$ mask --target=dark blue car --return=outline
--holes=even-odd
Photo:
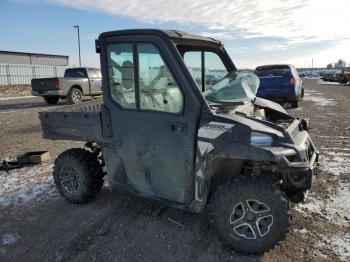
[[[260,85],[257,94],[257,96],[270,100],[278,102],[290,102],[293,108],[297,108],[299,105],[299,101],[303,98],[304,94],[304,90],[302,86],[302,81],[298,74],[296,68],[292,65],[264,65],[256,68],[255,72],[260,80]]]

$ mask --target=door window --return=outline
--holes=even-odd
[[[163,59],[158,48],[154,45],[149,43],[139,43],[138,48],[139,74],[140,94],[140,110],[146,110],[159,111],[163,112],[178,113],[182,111],[183,105],[183,96],[181,91],[172,74]]]
[[[96,68],[96,72],[98,76],[98,78],[102,78],[101,70],[97,69]]]
[[[114,101],[124,108],[130,108],[128,109],[136,108],[134,76],[133,49],[133,43],[116,43],[114,44],[110,44],[107,48],[108,77],[109,90],[111,98]]]
[[[74,68],[70,69],[66,69],[64,75],[64,77],[70,77],[74,78],[74,77],[78,78],[83,77],[81,78],[86,78],[87,76],[86,70],[83,68]]]
[[[98,78],[98,76],[97,72],[93,69],[88,69],[88,74],[89,78],[95,78],[93,79]]]

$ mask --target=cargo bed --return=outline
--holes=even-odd
[[[102,100],[97,100],[81,103],[76,105],[61,107],[55,110],[47,112],[40,112],[39,117],[41,122],[43,133],[43,137],[47,139],[60,140],[65,140],[86,141],[93,142],[102,137],[101,112],[102,104]]]

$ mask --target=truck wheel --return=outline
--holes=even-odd
[[[43,97],[45,102],[50,105],[53,105],[58,103],[59,99],[59,97],[57,96],[53,96],[55,97]]]
[[[67,96],[67,98],[69,102],[74,104],[82,101],[83,95],[81,90],[77,88],[73,87],[74,88],[71,88]]]
[[[292,104],[292,108],[298,108],[299,106],[299,99],[295,101],[292,101],[291,106]]]
[[[55,161],[53,173],[54,181],[61,195],[71,203],[84,203],[94,198],[96,194],[100,191],[103,185],[103,175],[104,177],[102,166],[95,156],[90,152],[84,149],[75,148],[67,150],[60,154]]]
[[[272,248],[284,238],[289,224],[288,208],[288,202],[283,192],[279,190],[276,186],[262,179],[247,178],[238,180],[221,186],[214,195],[213,208],[213,222],[219,236],[234,249],[237,251],[250,254],[258,254],[266,251]]]

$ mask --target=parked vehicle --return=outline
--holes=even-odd
[[[157,200],[171,206],[201,213],[208,203],[212,202],[213,222],[220,237],[238,251],[249,253],[261,253],[273,247],[285,236],[289,222],[288,213],[288,201],[299,202],[304,199],[318,169],[318,153],[308,133],[309,123],[307,119],[300,120],[292,117],[278,104],[255,96],[260,81],[255,74],[238,71],[220,42],[213,39],[176,31],[144,30],[126,30],[102,33],[96,43],[96,49],[100,54],[103,79],[103,101],[93,101],[39,113],[45,139],[86,141],[86,148],[73,148],[64,152],[56,159],[53,173],[54,181],[61,195],[73,203],[82,203],[90,200],[100,191],[106,174],[111,191],[125,192],[142,197]],[[183,59],[184,55],[192,50],[209,53],[221,62],[228,72],[223,79],[202,93],[205,83],[200,89],[189,72],[188,66]],[[204,68],[209,61],[201,61]]]
[[[219,80],[216,76],[212,75],[206,75],[205,80],[205,82],[206,88],[210,87],[216,84]]]
[[[102,78],[100,69],[94,68],[69,68],[65,70],[64,77],[44,78],[32,79],[31,83],[32,89],[32,95],[37,96],[42,96],[47,104],[56,104],[60,99],[67,99],[71,103],[76,103],[81,102],[84,96],[95,96],[103,94],[101,88],[102,84],[101,80]]]
[[[274,101],[281,102],[290,102],[293,108],[297,108],[304,95],[304,90],[302,85],[302,81],[296,69],[293,65],[264,65],[256,68],[255,72],[258,76],[260,80],[260,86],[258,90],[257,96]]]
[[[346,84],[349,83],[350,79],[350,72],[345,71],[347,70],[342,70],[341,72],[337,73],[330,73],[323,75],[322,80],[327,81],[334,82],[338,82],[342,84]]]

